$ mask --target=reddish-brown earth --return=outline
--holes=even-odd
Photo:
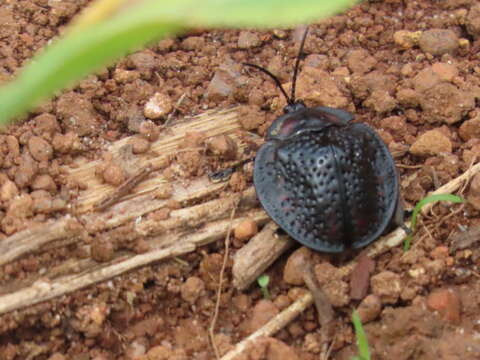
[[[109,143],[135,134],[131,141],[133,155],[144,154],[164,129],[159,124],[212,109],[242,105],[242,129],[262,136],[286,103],[270,79],[240,65],[246,61],[266,67],[284,83],[289,83],[303,27],[293,30],[261,31],[194,31],[175,39],[165,39],[85,79],[76,87],[43,104],[22,121],[2,131],[0,138],[0,241],[19,231],[69,213],[77,197],[85,190],[80,183],[67,181],[64,168],[75,165],[77,160],[103,159],[95,174],[106,183],[116,187],[133,174],[104,150]],[[365,2],[345,13],[311,26],[296,95],[311,106],[323,105],[342,108],[356,114],[356,120],[373,126],[388,145],[400,170],[402,193],[409,207],[440,185],[452,180],[478,161],[480,147],[480,5],[475,0],[413,1],[387,0]],[[174,260],[164,261],[52,300],[0,316],[0,359],[99,360],[122,359],[215,359],[207,334],[215,304],[224,251],[223,240]],[[452,247],[452,235],[480,225],[480,175],[476,175],[462,194],[469,200],[461,212],[448,216],[456,208],[435,207],[435,214],[425,219],[409,253],[396,247],[363,267],[372,276],[355,281],[367,284],[351,293],[355,284],[336,271],[336,264],[317,261],[315,271],[332,302],[339,322],[330,359],[348,359],[357,352],[350,317],[353,308],[359,308],[375,359],[413,360],[480,359],[480,249],[474,239],[461,247]],[[231,286],[231,261],[227,266],[217,326],[217,345],[222,354],[293,302],[299,295],[296,268],[290,265],[306,250],[295,250],[269,267],[271,300],[264,300],[255,285],[240,293]],[[21,66],[61,31],[67,22],[90,1],[16,0],[0,4],[0,83],[11,79]],[[0,294],[6,294],[67,260],[90,257],[99,263],[109,261],[120,248],[141,253],[149,249],[144,239],[118,244],[114,235],[83,244],[73,244],[22,257],[0,267]],[[265,338],[243,355],[243,359],[318,359],[321,350],[316,313],[312,306],[273,338]],[[185,178],[194,179],[239,157],[236,143],[226,136],[206,143],[201,134],[191,133],[184,141],[185,151],[179,152],[162,175],[176,177],[175,164],[180,164]],[[248,167],[242,174],[234,174],[222,196],[244,190],[252,181]],[[248,221],[236,230],[231,256],[259,229]],[[168,205],[150,215],[161,221],[181,205],[172,200]]]

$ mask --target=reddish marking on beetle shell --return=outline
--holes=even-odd
[[[279,130],[280,135],[289,135],[295,126],[297,121],[296,119],[292,118],[291,118],[287,120],[282,124],[280,131]]]

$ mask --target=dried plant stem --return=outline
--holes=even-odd
[[[308,292],[305,294],[259,329],[240,342],[230,351],[221,358],[221,360],[233,360],[244,351],[251,344],[255,342],[255,340],[261,337],[273,335],[283,328],[306,309],[313,303],[313,298],[312,293]]]
[[[232,271],[234,287],[240,290],[244,290],[252,284],[278,257],[293,246],[295,242],[291,238],[286,235],[278,235],[275,233],[278,227],[274,222],[270,221],[266,226],[245,245],[237,251],[234,257]]]
[[[0,297],[0,314],[5,313],[20,308],[42,302],[73,291],[78,290],[99,282],[107,280],[131,270],[154,262],[162,259],[187,253],[195,250],[195,245],[191,244],[181,244],[181,245],[160,250],[153,251],[143,254],[134,256],[128,259],[118,263],[114,263],[97,270],[90,270],[86,273],[81,275],[74,275],[66,276],[53,282],[46,280],[38,280],[33,285],[13,293],[6,295]]]
[[[440,194],[444,194],[453,193],[467,183],[469,179],[470,179],[476,174],[480,171],[480,162],[468,168],[462,175],[461,175],[435,190],[427,195]],[[429,203],[423,207],[421,212],[424,214],[428,213],[435,204],[436,203]]]
[[[230,240],[233,220],[238,204],[235,204],[231,212],[230,219],[230,223],[227,234],[225,240],[225,249],[223,261],[219,277],[219,282],[217,290],[215,307],[211,322],[209,329],[209,334],[211,343],[215,353],[216,358],[220,360],[220,355],[214,336],[215,328],[218,317],[221,299],[221,295],[223,286],[223,280],[229,254]]]

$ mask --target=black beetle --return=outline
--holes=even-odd
[[[260,148],[255,158],[253,179],[258,198],[270,217],[293,238],[308,247],[323,252],[336,253],[365,246],[375,240],[394,224],[403,224],[403,213],[399,192],[399,182],[394,161],[386,145],[375,131],[367,125],[352,122],[354,116],[347,111],[326,107],[307,108],[302,101],[295,99],[295,86],[298,68],[308,29],[303,36],[294,71],[290,98],[276,77],[266,69],[253,64],[244,64],[260,70],[273,78],[287,100],[285,114],[274,121],[267,132],[266,141]]]

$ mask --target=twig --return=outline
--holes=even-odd
[[[230,239],[232,228],[233,219],[238,205],[238,203],[234,205],[234,206],[231,212],[230,219],[230,223],[227,234],[225,240],[225,249],[224,256],[219,278],[219,282],[216,297],[216,302],[214,312],[209,329],[209,334],[212,346],[214,350],[216,358],[220,360],[220,354],[214,338],[214,333],[219,311],[220,306],[221,296],[223,285],[223,279],[228,259],[229,253]]]
[[[149,164],[139,170],[139,171],[124,182],[117,188],[113,194],[109,194],[103,199],[94,205],[94,211],[103,211],[117,202],[126,195],[130,193],[132,189],[145,179],[152,171],[153,167]]]
[[[185,236],[182,232],[169,236],[169,243],[166,248],[159,250],[152,250],[144,254],[138,255],[117,256],[109,263],[91,265],[86,269],[80,265],[81,260],[69,267],[72,269],[77,267],[86,272],[86,274],[72,274],[58,279],[47,280],[54,275],[48,273],[44,275],[45,281],[40,284],[53,290],[38,294],[38,284],[32,285],[6,295],[0,296],[0,314],[15,310],[70,293],[74,291],[109,279],[113,277],[170,256],[177,256],[194,251],[198,247],[211,243],[225,237],[230,225],[229,219],[208,223],[203,227],[201,232],[195,232]],[[260,224],[264,224],[269,218],[263,210],[253,210],[233,220],[233,226],[247,219],[252,219]],[[164,237],[160,236],[149,241],[154,247],[165,243]]]
[[[480,162],[471,167],[461,175],[435,190],[427,195],[438,194],[442,194],[453,193],[463,185],[469,179],[474,175],[480,171]],[[424,206],[421,211],[424,214],[428,213],[431,209],[434,203],[429,203]]]
[[[183,93],[178,100],[174,106],[172,112],[168,115],[166,120],[164,124],[163,125],[164,128],[167,127],[175,115],[179,112],[179,108],[183,102],[187,95],[186,93]]]
[[[289,237],[285,235],[278,235],[275,233],[278,227],[274,222],[270,221],[266,226],[245,245],[237,251],[234,257],[232,270],[233,282],[234,287],[239,290],[243,290],[250,286],[278,257],[294,245],[295,242]]]
[[[7,295],[0,296],[0,314],[14,310],[22,307],[39,303],[73,291],[81,289],[99,282],[104,281],[139,267],[144,266],[165,258],[180,255],[195,250],[195,244],[184,243],[177,246],[153,251],[143,254],[137,255],[118,263],[114,263],[97,270],[92,269],[85,274],[79,275],[76,274],[67,276],[58,280],[51,282],[47,280],[39,280],[31,286]]]
[[[322,289],[315,275],[311,261],[308,259],[304,265],[303,274],[303,279],[305,284],[312,294],[317,312],[319,324],[323,327],[330,323],[334,319],[334,314],[332,306],[328,298],[325,293]]]
[[[44,245],[54,241],[62,239],[67,236],[74,237],[79,234],[82,229],[82,227],[80,223],[72,217],[67,215],[59,220],[27,229],[19,232],[5,239],[0,242],[0,266],[8,263],[26,253],[35,251],[39,249]]]
[[[464,182],[463,186],[462,187],[459,192],[460,196],[463,196],[463,194],[469,183],[474,174],[473,172],[470,172],[470,174]],[[476,154],[472,159],[468,168],[467,171],[471,169],[477,159],[477,158]]]
[[[272,319],[262,327],[240,342],[230,351],[221,358],[221,360],[233,360],[239,355],[251,344],[257,339],[264,336],[269,336],[273,335],[283,328],[313,303],[312,293],[308,292]]]

